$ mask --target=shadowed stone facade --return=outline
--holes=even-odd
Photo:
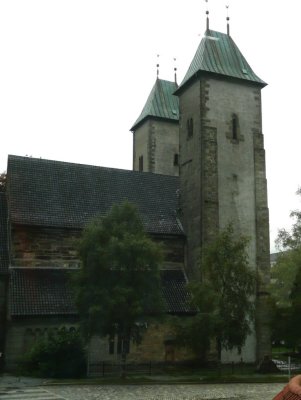
[[[256,322],[254,328],[254,334],[249,337],[242,353],[242,359],[252,362],[270,353],[270,341],[267,285],[269,281],[269,220],[267,202],[267,187],[265,171],[265,155],[262,130],[261,105],[261,89],[267,84],[255,74],[230,36],[211,30],[207,30],[181,84],[174,93],[179,98],[179,166],[180,186],[178,215],[182,222],[187,241],[185,252],[186,257],[185,268],[190,279],[199,279],[199,255],[203,246],[214,239],[219,232],[232,222],[236,234],[249,237],[248,252],[250,268],[256,270],[259,280],[256,294]],[[144,129],[144,138],[140,133],[140,142],[134,141],[134,158],[143,146],[152,148],[149,143],[156,143],[145,133],[150,131],[147,121],[139,129]],[[164,121],[158,113],[156,123],[156,131],[163,133]],[[225,361],[239,360],[241,356],[226,352],[223,357]],[[155,165],[158,158],[146,156],[150,167]],[[158,169],[148,169],[158,173],[165,173],[164,166],[158,163]],[[149,107],[149,100],[153,98],[154,88],[144,108],[143,118]],[[171,156],[167,152],[166,163]],[[174,142],[170,140],[170,147],[174,146]]]
[[[233,65],[232,76],[222,73],[217,74],[202,70],[202,65],[197,74],[191,75],[178,90],[180,110],[180,179],[182,218],[184,230],[187,234],[188,271],[191,277],[198,277],[198,258],[201,247],[214,239],[219,231],[232,222],[236,235],[243,235],[249,238],[248,252],[250,268],[255,270],[259,278],[257,292],[254,296],[257,304],[255,331],[247,340],[240,356],[227,352],[222,355],[224,361],[238,360],[241,356],[245,361],[253,362],[270,353],[270,342],[266,284],[269,282],[269,228],[265,166],[265,156],[263,142],[261,114],[261,88],[266,85],[256,75],[253,81],[247,79],[251,73],[244,79],[235,76],[236,72]],[[203,41],[193,62],[202,62],[196,58],[201,54],[206,54],[206,46],[216,48],[232,44],[231,39],[222,34],[208,31]],[[187,130],[188,120],[193,122],[193,133]],[[212,55],[211,63],[217,62]],[[241,62],[245,62],[241,54]]]
[[[138,171],[150,172],[178,176],[179,172],[179,132],[178,123],[167,121],[160,121],[153,119],[149,119],[140,126],[135,131],[133,135],[134,146],[133,157],[133,170]]]

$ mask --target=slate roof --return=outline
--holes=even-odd
[[[55,227],[76,228],[83,228],[95,215],[105,215],[114,203],[120,203],[126,200],[136,204],[139,211],[146,230],[150,233],[167,234],[183,234],[176,217],[176,212],[178,205],[179,178],[171,176],[92,166],[18,156],[9,156],[7,173],[10,221],[15,224]]]
[[[255,74],[250,66],[231,37],[229,35],[219,32],[211,30],[207,30],[199,46],[187,72],[183,80],[178,89],[178,92],[200,72],[208,72],[230,77],[244,80],[258,84],[263,87],[267,84]]]
[[[195,310],[191,304],[191,295],[186,286],[187,282],[186,278],[182,270],[161,270],[162,287],[163,295],[165,299],[167,308],[166,312],[173,314],[190,314],[195,312]]]
[[[7,273],[8,271],[9,260],[8,255],[8,248],[7,227],[7,203],[5,193],[0,191],[0,273]]]
[[[49,316],[72,315],[76,315],[77,313],[72,297],[72,292],[68,285],[68,272],[64,270],[24,268],[24,269],[10,269],[9,296],[9,311],[11,316]]]
[[[55,269],[20,268],[18,269],[11,269],[10,279],[9,302],[9,309],[11,317],[32,316],[46,316],[77,315],[76,308],[72,299],[72,293],[68,283],[68,273],[75,273],[70,271]],[[194,311],[189,304],[190,299],[190,295],[185,286],[186,282],[185,276],[182,270],[168,270],[161,273],[163,295],[166,300],[167,308],[166,312],[174,314],[190,314]]]
[[[177,97],[173,95],[177,87],[176,83],[160,79],[157,79],[151,91],[144,107],[140,115],[130,130],[135,131],[146,119],[151,117],[178,122],[179,120],[179,102]]]

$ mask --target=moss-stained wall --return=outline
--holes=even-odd
[[[248,339],[241,355],[246,362],[254,362],[270,352],[267,304],[268,296],[266,285],[269,280],[269,223],[267,201],[265,167],[265,156],[263,142],[261,114],[261,88],[247,82],[204,74],[180,94],[180,144],[181,154],[180,175],[182,218],[185,232],[187,236],[187,271],[190,276],[197,277],[198,267],[198,254],[202,246],[215,238],[218,232],[232,222],[236,235],[243,235],[249,238],[248,252],[250,267],[255,270],[260,278],[260,283],[256,294],[257,298],[256,330]],[[224,361],[239,360],[239,355],[231,353],[224,353]],[[188,130],[188,121],[193,121],[193,132]]]
[[[6,342],[4,355],[5,361],[5,369],[8,371],[13,371],[17,369],[24,355],[40,337],[46,337],[48,333],[57,331],[59,329],[64,328],[68,330],[78,328],[78,319],[74,317],[66,317],[62,318],[56,317],[46,317],[34,318],[26,317],[28,318],[11,319],[7,324]]]
[[[5,274],[1,275],[0,273],[0,370],[1,372],[4,362],[4,348],[5,344],[6,328],[6,309],[7,287],[7,282],[8,276]]]
[[[11,245],[12,249],[11,256],[11,264],[15,267],[58,267],[73,268],[79,266],[79,261],[76,249],[76,241],[80,238],[81,231],[77,230],[27,226],[13,226],[11,234]]]
[[[167,175],[172,175],[177,176],[179,173],[179,167],[177,163],[175,163],[175,155],[179,155],[179,128],[178,123],[154,119],[148,119],[134,132],[133,145],[133,170],[138,171],[139,169],[139,157],[143,156],[143,171]]]
[[[170,361],[185,361],[194,359],[195,355],[188,349],[183,348],[179,348],[170,343],[170,338],[174,336],[171,327],[166,323],[156,323],[152,322],[147,328],[143,336],[142,342],[138,345],[132,342],[130,344],[130,351],[127,356],[127,362],[142,362],[155,361],[159,362]],[[114,352],[109,355],[109,339],[95,336],[91,340],[89,348],[89,357],[90,363],[99,363],[105,361],[120,361],[122,355],[117,353],[117,337],[115,337],[114,344]]]
[[[11,262],[13,267],[46,267],[73,268],[80,266],[80,261],[77,252],[77,242],[81,234],[80,230],[38,227],[24,226],[13,226],[11,237],[12,243],[12,255]],[[171,263],[178,264],[182,267],[184,260],[184,238],[180,236],[155,235],[151,238],[158,243],[162,243],[165,261]]]

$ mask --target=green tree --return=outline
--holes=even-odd
[[[292,304],[290,316],[290,338],[294,347],[294,348],[298,348],[299,353],[301,349],[301,336],[300,332],[301,322],[301,269],[299,263],[299,266],[294,283],[291,293],[290,297]]]
[[[272,297],[277,307],[283,309],[291,307],[291,294],[294,283],[299,267],[301,264],[301,249],[296,248],[279,254],[276,263],[271,270],[271,285],[270,285]]]
[[[157,314],[162,308],[162,303],[159,267],[162,261],[162,249],[150,239],[144,231],[142,223],[135,207],[127,202],[121,205],[114,205],[109,213],[104,217],[95,219],[84,231],[79,246],[79,250],[82,266],[74,282],[77,304],[85,337],[88,338],[93,334],[114,336],[118,334],[122,341],[122,357],[125,361],[127,343],[132,339],[139,343],[142,334],[141,321],[145,322],[151,315]]]
[[[289,214],[294,220],[291,230],[281,229],[276,240],[277,247],[282,251],[278,258],[276,264],[271,271],[271,281],[270,290],[274,304],[274,310],[272,322],[272,340],[277,341],[284,340],[288,346],[294,349],[301,344],[301,337],[300,333],[301,323],[301,299],[300,295],[301,283],[301,213],[298,209]],[[298,196],[301,194],[300,188],[297,192]]]
[[[199,325],[203,339],[203,347],[198,350],[200,355],[209,348],[210,341],[215,339],[217,347],[218,357],[220,361],[222,349],[231,349],[236,348],[240,351],[248,335],[251,331],[252,322],[254,317],[254,299],[256,287],[256,274],[249,268],[247,250],[248,240],[244,237],[235,235],[232,224],[225,228],[212,243],[202,249],[200,265],[201,282],[195,282],[189,285],[193,295],[193,301],[199,312],[190,324],[186,333],[186,343],[189,344],[188,334],[191,338],[190,346],[196,350],[193,335]]]
[[[294,339],[291,336],[291,332],[290,325],[292,308],[291,295],[292,290],[298,269],[298,265],[295,261],[295,252],[290,251],[279,254],[275,265],[271,269],[271,273],[270,290],[272,303],[271,312],[271,337],[273,343],[280,343],[285,340],[287,346],[293,346]]]
[[[6,179],[7,177],[6,172],[2,172],[4,173],[0,173],[0,192],[5,190],[6,184]]]

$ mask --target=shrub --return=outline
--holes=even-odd
[[[79,332],[69,332],[63,329],[54,334],[49,334],[48,337],[38,340],[29,351],[25,354],[22,366],[27,372],[41,377],[62,378],[77,378],[84,375],[86,367],[85,353],[82,341]]]

